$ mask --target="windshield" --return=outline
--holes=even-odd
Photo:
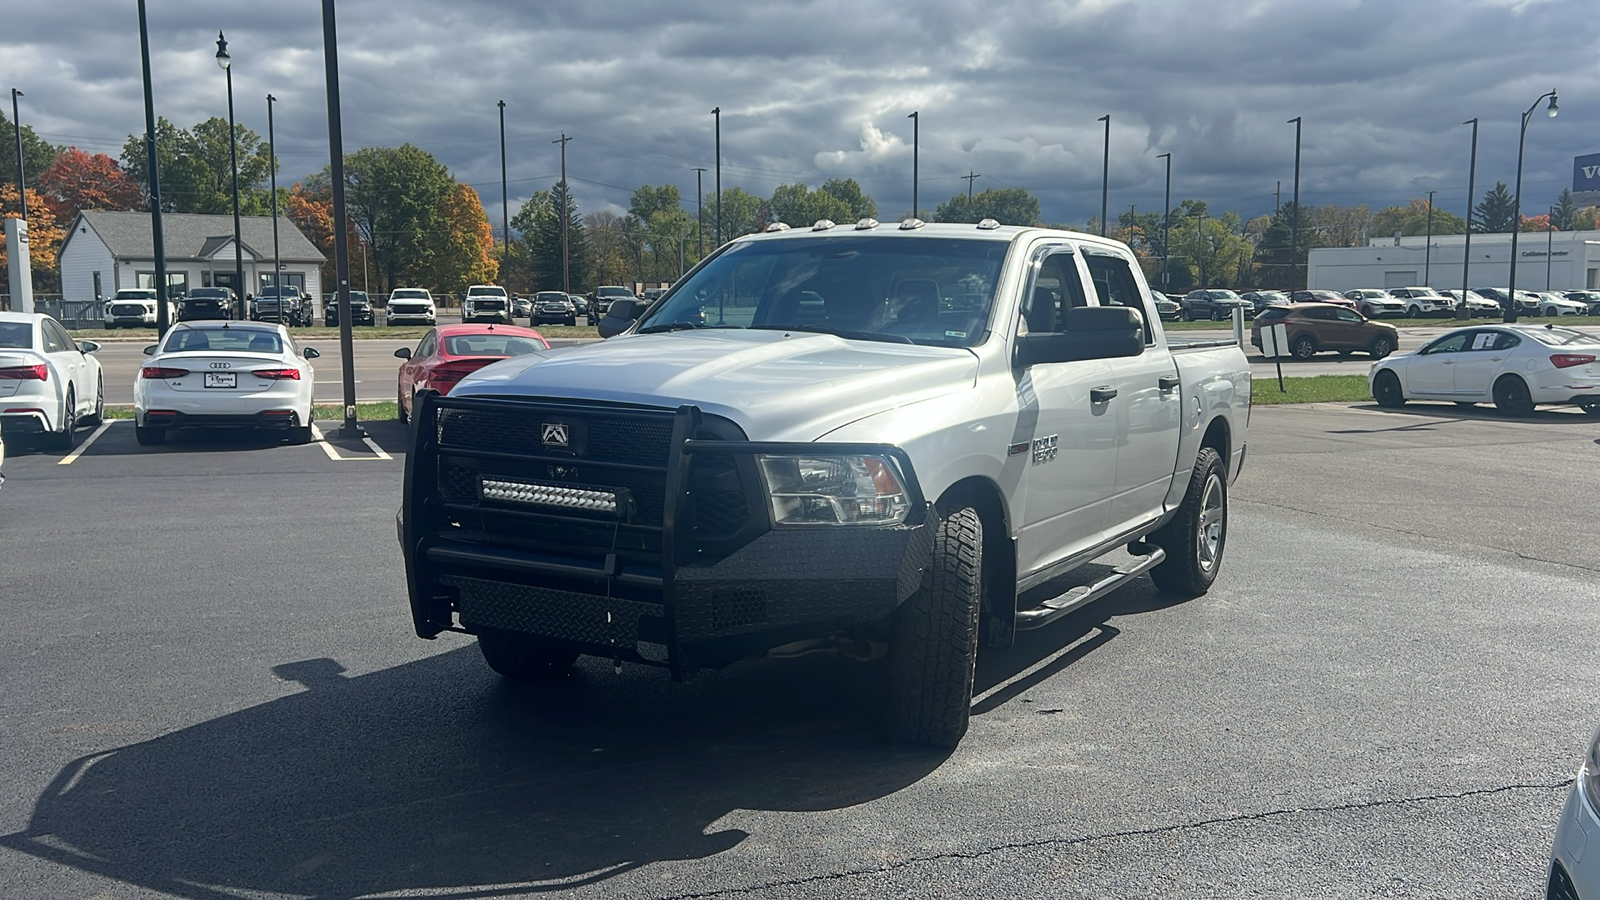
[[[391,293],[391,300],[429,300],[431,297],[428,291],[420,289],[397,289]]]
[[[227,298],[227,292],[222,289],[197,288],[191,291],[188,295],[189,299],[210,300],[218,300]]]
[[[198,328],[182,326],[169,333],[163,348],[163,353],[203,351],[272,353],[277,355],[283,352],[282,342],[276,332],[253,328]]]
[[[535,295],[535,299],[541,302],[549,302],[564,303],[569,300],[565,294],[557,292],[541,292]]]
[[[25,322],[0,322],[0,348],[15,349],[32,349],[32,324]]]
[[[823,236],[750,242],[732,246],[678,286],[664,304],[640,323],[640,332],[705,328],[753,328],[822,332],[853,338],[948,346],[974,346],[984,338],[999,271],[1009,249],[1008,242],[991,240],[862,236]]]
[[[499,287],[471,287],[468,292],[468,296],[473,297],[488,296],[501,297],[505,297],[506,293],[504,289]]]
[[[137,290],[121,290],[117,292],[114,299],[119,300],[152,300],[156,299],[155,290],[135,289]]]
[[[598,287],[595,292],[597,297],[611,297],[630,298],[634,296],[630,289],[622,287]]]
[[[499,333],[456,335],[445,338],[444,342],[446,353],[456,356],[478,356],[505,357],[527,354],[547,348],[537,340],[530,337]]]
[[[1600,339],[1585,332],[1570,328],[1547,326],[1547,328],[1530,331],[1531,336],[1542,343],[1552,346],[1562,346],[1576,343],[1593,344],[1600,344]]]

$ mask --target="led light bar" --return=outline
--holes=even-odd
[[[480,484],[480,496],[485,500],[554,507],[616,514],[618,510],[618,499],[614,492],[548,485],[526,483],[484,478]]]

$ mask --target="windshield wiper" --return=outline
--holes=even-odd
[[[703,327],[693,323],[680,321],[658,324],[644,327],[637,330],[636,334],[648,334],[697,329]]]
[[[795,325],[791,324],[780,324],[778,325],[754,325],[749,327],[760,330],[780,330],[827,334],[847,339],[908,344],[914,343],[909,337],[877,332],[842,329],[820,324]]]

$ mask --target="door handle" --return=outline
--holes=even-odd
[[[1105,403],[1117,396],[1118,392],[1116,388],[1108,386],[1095,387],[1091,389],[1090,394],[1091,403],[1096,404]]]
[[[1168,375],[1166,376],[1161,376],[1158,381],[1158,386],[1161,392],[1170,392],[1175,390],[1180,386],[1181,382],[1179,377],[1175,375]]]

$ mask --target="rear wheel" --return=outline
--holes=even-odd
[[[954,748],[968,728],[978,642],[982,576],[982,523],[975,509],[967,507],[954,511],[936,525],[932,557],[916,592],[896,609],[893,617],[889,659],[890,729],[892,738],[905,743]]]
[[[486,662],[497,673],[509,679],[527,681],[550,681],[567,675],[578,658],[578,653],[550,645],[531,635],[501,631],[484,631],[478,635],[478,646]]]
[[[1213,447],[1202,447],[1197,457],[1187,492],[1175,518],[1150,536],[1150,541],[1165,550],[1166,558],[1151,570],[1152,580],[1162,592],[1190,597],[1205,594],[1216,578],[1226,541],[1227,511],[1226,470],[1220,455]]]
[[[1534,413],[1534,406],[1528,386],[1518,375],[1504,375],[1494,384],[1493,395],[1496,408],[1505,415],[1513,417],[1525,417]]]
[[[94,411],[90,415],[83,418],[80,423],[88,427],[98,427],[104,420],[103,376],[97,380],[96,405]]]
[[[1386,408],[1398,408],[1404,406],[1406,402],[1399,378],[1394,372],[1385,369],[1376,375],[1373,382],[1372,391],[1374,398],[1379,405]]]
[[[1394,341],[1390,337],[1384,336],[1379,336],[1373,340],[1369,347],[1369,352],[1373,359],[1381,359],[1386,357],[1394,351]]]
[[[74,446],[78,420],[75,394],[69,390],[66,400],[62,420],[63,429],[50,435],[48,443],[54,449],[70,451]]]
[[[1317,354],[1317,346],[1315,340],[1308,336],[1301,336],[1294,341],[1292,345],[1292,353],[1296,358],[1304,361],[1312,359]]]

